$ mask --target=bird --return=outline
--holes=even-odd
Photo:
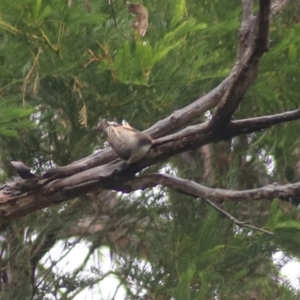
[[[19,176],[24,179],[36,178],[36,174],[35,176],[32,172],[31,174],[31,169],[22,162],[20,161],[10,161],[11,165],[12,165]]]
[[[140,160],[147,154],[151,147],[153,143],[152,138],[147,134],[141,132],[132,127],[124,120],[122,121],[122,125],[115,122],[108,121],[104,119],[99,121],[98,128],[103,131],[107,138],[108,142],[122,160],[126,161],[127,165],[131,164]]]
[[[147,31],[148,25],[148,12],[145,6],[141,5],[141,4],[125,2],[128,7],[129,12],[134,16],[135,16],[135,19],[133,25],[134,29],[137,30],[140,35],[140,36],[144,37]]]

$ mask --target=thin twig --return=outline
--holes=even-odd
[[[43,48],[39,47],[37,53],[34,58],[33,61],[32,66],[27,74],[25,78],[22,86],[23,102],[23,107],[25,107],[25,102],[26,90],[27,84],[29,81],[33,72],[36,68],[38,63],[39,57],[42,51],[42,49]]]
[[[108,4],[111,8],[111,13],[113,20],[114,24],[116,28],[121,34],[124,38],[128,39],[128,37],[124,34],[122,33],[118,27],[116,20],[116,16],[113,4],[113,0],[108,0]],[[126,0],[125,3],[126,5]]]
[[[244,227],[259,231],[270,235],[273,235],[273,232],[248,224],[248,222],[244,222],[240,221],[235,218],[230,214],[208,199],[204,198],[201,198],[205,201],[211,206],[219,212],[224,215],[229,219],[234,222],[237,226],[242,227]]]
[[[111,8],[111,12],[115,27],[118,29],[117,23],[116,21],[114,8],[113,4],[113,0],[108,0],[108,4]]]

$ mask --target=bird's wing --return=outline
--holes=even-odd
[[[122,126],[127,128],[135,130],[135,129],[131,127],[129,123],[124,120],[122,120]]]
[[[127,160],[130,158],[131,154],[130,140],[132,139],[132,134],[134,134],[134,132],[129,129],[122,128],[122,126],[111,126],[107,128],[108,141],[111,146],[117,153],[122,159]]]

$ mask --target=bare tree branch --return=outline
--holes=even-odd
[[[243,10],[243,14],[242,21],[239,32],[239,44],[238,59],[241,60],[246,51],[249,45],[249,40],[250,32],[253,27],[253,22],[255,19],[252,13],[253,0],[243,0],[242,2]]]
[[[42,208],[57,204],[94,189],[98,189],[102,187],[126,192],[153,187],[160,184],[173,189],[181,193],[203,198],[209,198],[213,200],[255,200],[272,199],[276,197],[283,199],[289,199],[289,197],[296,197],[300,196],[300,183],[290,184],[284,186],[270,185],[259,189],[240,191],[231,191],[216,189],[210,189],[193,182],[171,177],[166,175],[155,174],[137,178],[127,179],[129,174],[123,170],[117,176],[113,171],[123,164],[119,161],[115,161],[114,163],[94,168],[69,177],[51,182],[49,184],[31,192],[27,192],[15,197],[7,197],[6,200],[2,197],[0,205],[1,222],[25,215]]]
[[[174,112],[166,118],[161,120],[143,132],[148,134],[153,138],[158,138],[177,131],[189,124],[196,121],[207,111],[215,107],[219,103],[233,75],[231,73],[223,82],[207,94],[191,103],[191,104],[181,109]],[[88,169],[92,166],[99,166],[111,162],[118,157],[110,147],[101,151],[101,156],[98,152],[73,163],[71,169],[77,170],[76,172]],[[55,175],[59,178],[69,175],[71,171],[73,175],[73,170],[69,171],[69,166],[65,167],[61,167],[49,169],[46,173],[44,177],[51,177]]]
[[[186,180],[166,174],[152,174],[143,176],[116,183],[115,188],[120,191],[125,192],[131,192],[139,189],[143,190],[150,187],[154,187],[158,185],[162,185],[180,193],[199,198],[208,198],[214,201],[247,201],[251,200],[254,201],[278,198],[287,200],[291,197],[300,197],[300,182],[292,184],[283,185],[279,185],[275,183],[260,188],[248,190],[237,191],[213,188],[209,188],[199,184],[191,180]]]
[[[272,5],[271,12],[273,17],[274,16],[276,15],[286,7],[290,1],[288,0],[279,0],[277,1],[273,4]]]
[[[265,128],[269,127],[274,124],[300,118],[300,110],[293,111],[277,115],[237,121],[231,123],[227,131],[222,136],[218,133],[211,132],[207,122],[198,125],[190,126],[177,133],[157,140],[150,151],[143,160],[131,165],[127,166],[119,159],[105,165],[97,166],[64,178],[58,179],[54,176],[46,179],[36,178],[24,180],[20,178],[15,178],[8,182],[0,188],[0,223],[21,216],[28,214],[39,209],[63,202],[95,189],[103,188],[112,189],[117,189],[117,182],[132,176],[146,167],[171,156],[206,144],[212,142],[229,139],[233,137]],[[72,174],[72,166],[78,167],[75,165],[69,165],[69,174]],[[142,184],[141,186],[135,186],[135,189],[143,188]]]
[[[158,183],[152,183],[148,176],[135,179],[133,175],[147,167],[173,155],[211,143],[232,138],[232,137],[261,130],[280,123],[300,118],[300,110],[275,115],[236,121],[229,123],[228,121],[255,76],[260,59],[268,47],[268,40],[270,5],[270,0],[261,0],[259,14],[252,23],[253,31],[253,37],[248,36],[247,47],[243,56],[237,63],[228,77],[215,89],[190,105],[172,114],[167,118],[157,123],[146,131],[156,138],[173,132],[200,118],[201,114],[218,104],[223,94],[225,94],[212,120],[200,124],[187,127],[180,131],[163,137],[156,140],[151,150],[143,160],[128,166],[118,159],[114,152],[109,148],[65,167],[49,169],[41,178],[31,178],[27,179],[15,178],[7,182],[4,186],[0,187],[0,223],[8,220],[28,214],[39,209],[63,202],[88,192],[103,188],[126,191],[130,191],[153,186],[159,184],[163,177],[156,176]],[[243,21],[247,23],[252,19],[250,11],[252,6],[251,1],[244,0],[244,12]],[[293,187],[292,192],[287,189],[280,190],[282,197],[291,196],[298,196],[297,188]],[[278,191],[264,196],[260,200],[278,196]],[[198,196],[196,192],[193,196],[213,199],[208,195]],[[178,192],[188,193],[187,185]],[[256,195],[248,194],[255,199]],[[220,195],[224,199],[224,191]],[[227,124],[220,129],[221,124]],[[177,189],[169,183],[171,188]]]
[[[171,150],[167,149],[167,155],[170,156],[182,152],[191,148],[196,148],[204,145],[210,142],[215,142],[231,138],[240,135],[257,131],[268,128],[274,125],[294,120],[300,119],[300,109],[279,114],[234,121],[226,128],[226,132],[223,131],[222,134],[216,133],[213,135],[209,136],[210,129],[207,122],[197,125],[190,126],[176,133],[157,140],[155,143],[156,147],[161,144],[165,144],[171,141],[184,139],[185,136],[192,135],[202,134],[202,138],[197,140],[194,138],[191,144],[183,149],[177,151],[173,146]],[[117,159],[117,155],[109,148],[98,152],[85,161],[80,160],[67,166],[49,169],[43,176],[45,178],[51,178],[51,180],[62,178],[87,170],[91,168],[106,164],[114,159]],[[159,158],[157,161],[151,163],[159,162]],[[144,165],[149,167],[149,164]],[[160,159],[166,158],[164,157]]]
[[[268,128],[274,125],[286,122],[295,120],[300,119],[300,109],[296,110],[282,113],[273,115],[258,117],[241,120],[231,122],[229,127],[231,136],[236,136],[238,132],[240,134],[242,129],[245,133],[251,133],[260,130]]]
[[[205,201],[211,206],[219,212],[235,223],[237,226],[251,229],[265,233],[270,234],[268,235],[273,235],[273,233],[272,232],[255,226],[248,224],[247,223],[247,222],[240,221],[235,218],[230,214],[224,210],[216,204],[209,200],[210,199],[203,198],[204,202]]]
[[[270,0],[260,0],[260,8],[258,14],[253,23],[254,30],[253,31],[253,37],[249,36],[247,39],[249,44],[248,48],[242,58],[234,65],[232,72],[234,75],[227,90],[217,108],[210,125],[217,128],[220,132],[230,120],[231,117],[237,108],[247,90],[252,83],[256,75],[260,60],[269,47],[269,25],[271,2]],[[248,4],[244,10],[248,10]],[[243,2],[249,4],[246,0]],[[248,14],[245,18],[248,18]]]

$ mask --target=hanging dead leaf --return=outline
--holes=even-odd
[[[82,108],[79,113],[79,122],[82,126],[87,127],[88,116],[87,115],[87,108],[85,104],[86,103],[84,103]]]

